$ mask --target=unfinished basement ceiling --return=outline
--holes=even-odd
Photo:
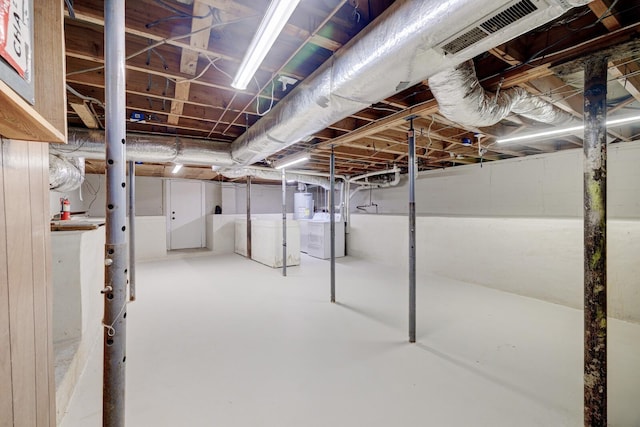
[[[294,89],[352,39],[394,3],[390,0],[303,0],[245,92],[231,88],[230,83],[269,1],[227,0],[140,0],[126,2],[127,48],[127,130],[131,132],[232,143]],[[426,80],[371,105],[256,163],[262,166],[305,150],[312,156],[304,168],[328,173],[331,144],[335,146],[337,174],[354,175],[407,164],[407,117],[414,113],[419,170],[424,170],[531,155],[581,147],[581,138],[572,135],[521,144],[496,145],[496,138],[550,127],[513,113],[493,126],[478,128],[451,122],[441,115]],[[640,55],[636,41],[640,35],[640,5],[634,0],[596,0],[585,6],[574,8],[550,23],[474,57],[474,66],[482,87],[489,92],[519,87],[581,120],[583,106],[581,73],[578,61],[588,55],[618,47],[609,68],[609,114],[623,116],[640,114]],[[70,128],[104,129],[104,56],[103,1],[91,0],[74,3],[65,20],[68,97],[68,123]],[[640,136],[640,122],[609,129],[611,143],[624,143]],[[186,165],[179,177],[203,179],[224,179],[205,165]],[[137,169],[139,175],[171,176],[172,165],[146,162]],[[86,172],[103,173],[104,165],[100,160],[89,160]],[[284,75],[298,82],[286,86],[278,79]],[[480,139],[481,151],[478,146],[477,133],[486,135]],[[133,114],[141,113],[142,121]]]

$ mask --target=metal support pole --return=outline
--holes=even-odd
[[[136,301],[135,270],[136,265],[135,258],[135,224],[136,208],[135,185],[136,176],[135,167],[135,162],[133,161],[128,162],[129,180],[129,261],[129,301]]]
[[[606,121],[607,71],[607,57],[595,57],[586,62],[584,74],[584,197],[584,381],[584,426],[607,426],[607,327],[606,270]]]
[[[283,238],[282,242],[283,260],[283,276],[287,277],[286,276],[287,264],[287,250],[286,227],[286,172],[284,168],[282,170],[282,232]]]
[[[415,139],[413,122],[414,116],[408,119],[410,122],[410,128],[408,134],[408,161],[409,183],[409,342],[415,343],[416,339],[416,246],[415,225],[416,221],[415,202]]]
[[[246,219],[247,227],[246,232],[247,242],[246,240],[247,248],[247,258],[251,259],[252,254],[252,246],[251,239],[252,241],[251,228],[251,176],[247,176],[246,195]]]
[[[333,144],[331,148],[330,167],[330,182],[329,201],[330,209],[329,207],[330,219],[330,242],[331,246],[330,250],[331,262],[330,260],[331,288],[331,302],[335,304],[335,200],[334,202],[335,194],[335,158],[334,147]]]
[[[105,263],[104,314],[103,322],[104,326],[103,389],[103,427],[124,427],[125,421],[126,308],[127,296],[126,289],[127,267],[126,220],[126,207],[127,191],[126,187],[125,130],[126,105],[125,100],[125,2],[120,0],[106,0],[104,4],[105,30],[105,78],[106,130],[105,134],[106,150],[106,230]]]

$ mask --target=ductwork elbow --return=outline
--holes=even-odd
[[[529,94],[526,90],[517,87],[504,90],[496,94],[485,91],[478,80],[472,59],[453,68],[435,74],[429,78],[429,86],[438,103],[440,113],[450,120],[463,125],[481,127],[491,126],[501,121],[511,113],[515,113],[540,122],[557,125],[570,123],[576,121],[574,117],[540,98]]]
[[[50,154],[49,157],[49,178],[50,190],[61,192],[69,192],[78,189],[84,181],[84,159],[78,158],[68,159],[56,155]]]

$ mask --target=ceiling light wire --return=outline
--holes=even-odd
[[[257,17],[257,15],[252,15],[252,16],[240,18],[224,22],[217,22],[210,25],[190,32],[185,34],[162,39],[147,47],[139,50],[127,56],[124,60],[128,60],[140,55],[165,44],[192,36],[193,35],[214,28],[222,26],[234,24],[253,19]],[[105,66],[101,64],[101,66],[78,70],[66,73],[66,76],[70,76],[95,71],[103,70]]]

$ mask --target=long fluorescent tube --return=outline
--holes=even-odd
[[[520,141],[548,136],[558,135],[572,132],[581,130],[585,127],[582,125],[578,125],[580,126],[576,126],[565,128],[552,130],[539,132],[538,133],[522,135],[508,138],[504,138],[496,140],[496,143],[503,143]]]
[[[576,131],[583,130],[585,125],[580,125],[571,127],[540,132],[536,133],[517,136],[507,138],[497,139],[495,143],[503,143],[514,142],[538,138],[557,135],[569,133]],[[610,126],[627,123],[638,121],[640,121],[640,115],[614,119],[606,121],[606,126]]]
[[[272,0],[260,25],[251,42],[231,85],[234,89],[245,90],[248,84],[292,14],[300,0]]]
[[[178,173],[181,169],[184,166],[181,164],[176,164],[173,169],[172,172],[174,174]]]
[[[279,170],[280,169],[288,167],[308,160],[309,158],[305,156],[305,157],[298,158],[282,164],[276,166],[275,169]]]

